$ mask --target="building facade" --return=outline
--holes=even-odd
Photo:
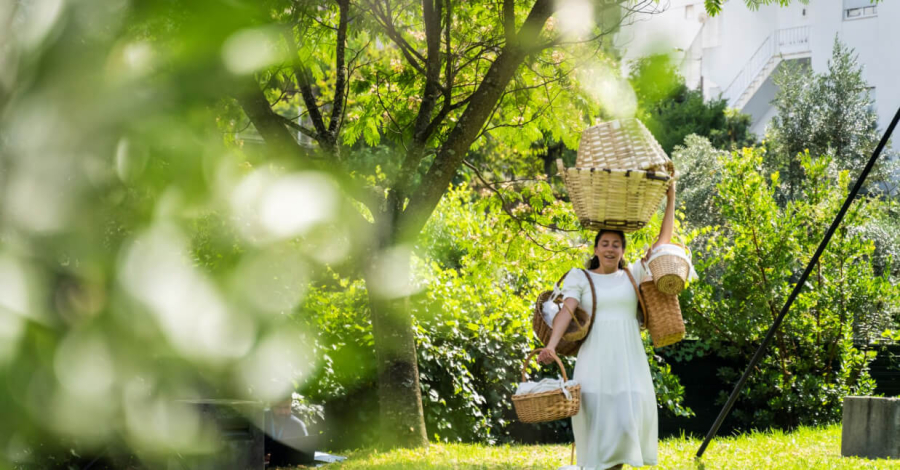
[[[816,73],[826,72],[836,37],[855,51],[875,105],[880,130],[886,128],[900,104],[900,87],[895,85],[900,73],[900,2],[884,1],[874,4],[867,0],[819,0],[803,4],[795,0],[787,8],[774,4],[750,10],[743,0],[728,0],[719,14],[713,17],[707,16],[702,0],[671,0],[660,7],[661,13],[646,16],[622,28],[616,37],[616,43],[624,53],[625,62],[652,53],[670,53],[690,87],[701,88],[707,99],[722,97],[733,107],[753,116],[752,131],[761,136],[775,112],[771,102],[777,90],[773,80],[774,72],[787,61],[806,61]]]

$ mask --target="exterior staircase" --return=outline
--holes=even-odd
[[[767,37],[725,90],[723,96],[731,107],[742,110],[783,60],[810,57],[810,26],[801,26],[777,30],[774,34]]]

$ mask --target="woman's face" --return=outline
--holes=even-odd
[[[606,232],[602,235],[595,248],[595,254],[598,258],[602,269],[607,272],[611,272],[618,269],[619,262],[624,253],[623,242],[619,234]]]

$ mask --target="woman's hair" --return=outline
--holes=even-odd
[[[601,229],[597,234],[595,238],[594,247],[596,249],[603,234],[606,233],[613,233],[618,235],[621,239],[623,252],[627,245],[626,237],[622,231],[615,230]],[[588,269],[597,269],[600,265],[599,258],[595,255],[593,255],[588,262]],[[619,263],[619,269],[626,269],[624,258],[620,258]]]

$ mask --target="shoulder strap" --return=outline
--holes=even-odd
[[[589,274],[586,269],[581,269],[587,278],[591,289],[592,297],[592,305],[591,320],[588,326],[588,330],[587,334],[590,334],[594,324],[594,317],[596,312],[597,304],[597,299],[596,294],[595,287]]]
[[[640,307],[643,317],[643,324],[645,328],[647,324],[647,311],[639,287],[635,281],[629,269],[626,266],[624,269],[626,273],[634,288]]]

